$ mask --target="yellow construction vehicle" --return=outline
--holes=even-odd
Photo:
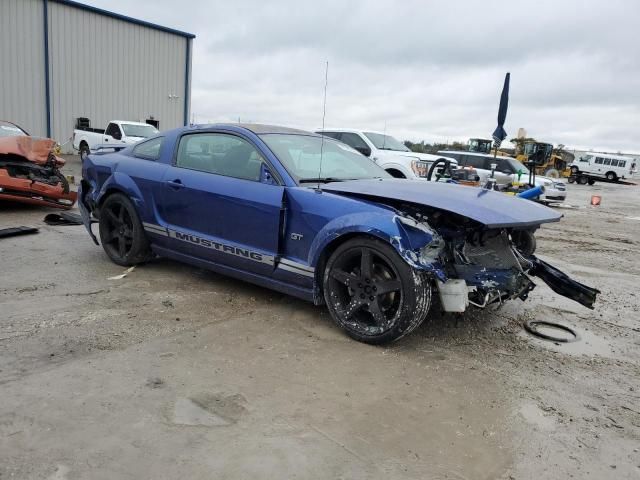
[[[470,152],[485,153],[490,153],[492,148],[492,140],[488,139],[474,138],[470,138],[468,142],[468,149]]]
[[[573,161],[574,155],[564,150],[564,146],[560,145],[555,150],[552,144],[530,140],[516,143],[515,159],[526,165],[532,161],[535,165],[535,174],[554,178],[567,177],[571,174],[568,165]]]

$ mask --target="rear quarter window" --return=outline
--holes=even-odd
[[[134,147],[133,152],[133,156],[137,158],[145,159],[150,160],[156,160],[160,158],[160,153],[164,138],[162,137],[158,137],[153,139],[139,143]]]

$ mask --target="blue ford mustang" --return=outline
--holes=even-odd
[[[443,310],[460,312],[471,306],[479,308],[517,298],[524,300],[535,285],[530,277],[538,276],[557,292],[591,308],[599,291],[578,283],[531,254],[531,233],[543,223],[558,221],[561,216],[547,207],[492,191],[457,185],[394,179],[374,163],[346,145],[309,132],[267,125],[210,125],[178,128],[113,153],[91,155],[84,161],[79,206],[90,235],[99,244],[90,227],[95,218],[99,224],[99,236],[106,254],[117,264],[126,266],[144,262],[155,256],[168,257],[213,270],[327,306],[332,317],[352,338],[369,343],[382,343],[398,339],[415,329],[427,316],[432,303],[438,303]]]

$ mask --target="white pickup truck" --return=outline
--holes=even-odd
[[[458,165],[456,160],[439,155],[435,155],[413,152],[392,136],[377,132],[343,128],[335,129],[327,129],[315,132],[335,139],[347,144],[369,158],[383,168],[394,177],[398,178],[419,179],[423,180],[427,178],[428,170],[434,162],[441,159],[449,161],[454,168]]]
[[[130,121],[112,120],[105,130],[91,128],[88,124],[85,127],[78,124],[73,134],[73,147],[79,151],[81,159],[84,160],[88,154],[98,146],[133,144],[145,138],[155,135],[158,131],[154,126],[144,123]]]

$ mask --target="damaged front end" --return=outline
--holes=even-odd
[[[72,208],[77,198],[76,192],[71,191],[67,180],[60,170],[66,161],[52,153],[56,142],[50,139],[36,138],[27,136],[0,137],[0,199],[65,209]]]
[[[414,267],[432,274],[438,289],[442,306],[445,311],[462,312],[470,305],[480,308],[518,298],[525,301],[536,285],[530,277],[538,277],[557,293],[592,309],[599,291],[580,283],[533,255],[527,255],[516,248],[513,239],[520,231],[508,227],[490,228],[466,217],[436,210],[403,205],[401,209],[402,216],[400,221],[405,227],[405,231],[418,235],[423,232],[423,238],[429,239],[419,247],[400,252]],[[413,239],[412,246],[419,244]]]

